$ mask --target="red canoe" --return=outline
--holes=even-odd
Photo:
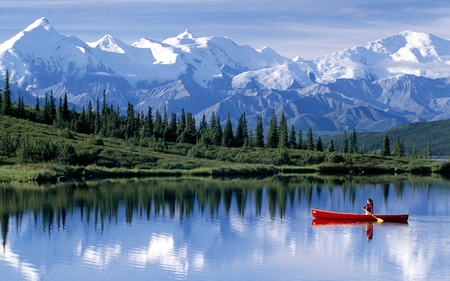
[[[324,219],[347,220],[370,221],[377,221],[377,219],[371,215],[364,214],[346,213],[335,212],[325,211],[315,209],[311,209],[313,217],[317,219]],[[409,215],[408,214],[396,215],[380,215],[376,214],[375,216],[381,219],[386,222],[406,223],[408,219]]]

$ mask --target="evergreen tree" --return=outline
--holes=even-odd
[[[46,124],[50,124],[50,116],[51,112],[50,105],[48,99],[48,95],[46,92],[44,100],[44,109],[42,115],[42,119],[41,117],[42,122]]]
[[[199,131],[201,134],[205,134],[206,133],[208,129],[208,125],[206,120],[206,116],[207,115],[203,114],[202,119],[200,122],[199,129]]]
[[[276,148],[278,145],[278,131],[277,118],[275,112],[275,110],[273,110],[272,117],[270,122],[269,129],[267,137],[267,144],[266,144],[268,148]]]
[[[432,156],[432,154],[430,146],[430,141],[427,142],[426,153],[426,155],[430,160]]]
[[[40,110],[40,101],[38,96],[36,96],[36,101],[35,108],[36,114],[38,114]]]
[[[11,110],[12,103],[11,99],[10,82],[10,78],[9,71],[8,69],[6,70],[5,83],[3,92],[2,105],[2,114],[7,115],[11,115],[12,113],[12,108]]]
[[[401,144],[400,138],[401,137],[397,136],[397,139],[394,145],[393,153],[391,153],[395,156],[399,157],[403,157],[402,153],[402,149],[404,151],[402,147],[402,142]]]
[[[323,146],[321,137],[319,136],[317,141],[316,150],[320,152],[323,151]]]
[[[414,141],[413,145],[412,156],[413,158],[417,158],[416,145]]]
[[[264,140],[263,125],[262,118],[259,116],[257,116],[256,129],[255,128],[254,142],[254,146],[257,147],[261,148],[264,147]]]
[[[360,152],[358,153],[362,154],[366,154],[367,152],[367,150],[365,142],[363,142],[363,144],[361,148],[360,147]]]
[[[179,122],[178,121],[177,133],[177,137],[178,139],[179,138],[184,131],[186,126],[186,115],[183,107],[182,110]],[[177,139],[177,140],[178,142],[179,140]]]
[[[249,137],[248,132],[248,128],[245,112],[243,114],[243,134],[244,144],[247,148],[248,147]]]
[[[344,153],[348,153],[348,148],[347,135],[345,130],[344,133],[344,134],[342,142],[341,152]]]
[[[311,127],[310,125],[308,130],[307,137],[307,150],[312,150],[310,151],[314,150],[314,149],[313,132]]]
[[[192,113],[188,112],[186,114],[186,122],[185,129],[182,133],[179,138],[180,143],[186,143],[195,144],[197,135],[196,129],[196,125],[194,117],[192,117]]]
[[[93,101],[89,100],[86,115],[86,133],[90,134],[91,133],[92,133],[94,128],[95,128],[93,112],[92,102]]]
[[[233,135],[232,126],[230,118],[230,114],[228,114],[228,116],[227,120],[223,134],[223,137],[222,146],[229,147],[231,147],[234,138]]]
[[[135,127],[136,122],[135,121],[135,114],[133,105],[129,102],[128,103],[127,108],[127,112],[125,128],[125,138],[128,139],[134,137],[135,135],[136,130]]]
[[[220,121],[220,116],[218,113],[217,117],[216,126],[216,132],[214,138],[214,143],[216,146],[220,146],[222,141],[223,135],[222,127]]]
[[[173,112],[172,111],[169,125],[166,127],[165,132],[165,138],[167,142],[175,142],[177,139],[176,131],[177,129],[177,117],[175,113]]]
[[[99,99],[97,96],[96,102],[96,106],[94,120],[95,124],[94,125],[94,130],[95,134],[99,134],[101,128],[100,111],[100,106]],[[130,102],[128,102],[127,115],[128,118],[128,111],[130,107]],[[129,135],[128,137],[130,137]],[[132,105],[131,106],[132,108]],[[134,112],[133,113],[134,115]],[[134,119],[133,120],[134,122]]]
[[[296,135],[295,129],[293,124],[292,126],[291,124],[291,128],[289,136],[289,146],[292,150],[293,149],[297,148]]]
[[[390,154],[390,148],[389,139],[387,134],[386,132],[383,140],[381,155],[384,156],[389,156]]]
[[[399,156],[401,157],[405,157],[405,150],[404,146],[403,137],[401,137],[400,143]]]
[[[330,140],[330,142],[327,149],[327,152],[335,152],[335,150],[333,140]]]
[[[282,148],[281,149],[288,147],[288,136],[287,121],[284,115],[284,111],[282,111],[282,114],[280,120],[278,132],[278,148]]]
[[[18,106],[17,117],[20,118],[24,118],[26,117],[26,113],[25,108],[23,96],[19,92],[18,102]]]
[[[48,124],[52,124],[53,122],[56,118],[56,101],[53,95],[53,91],[51,91],[50,100],[50,123]]]
[[[235,140],[234,142],[236,147],[242,147],[244,143],[244,127],[245,111],[240,117],[238,121],[238,124],[236,130]]]
[[[64,122],[69,122],[69,112],[67,96],[67,91],[64,95],[64,97],[62,109],[62,118]]]
[[[162,127],[160,128],[160,132],[161,136],[165,136],[166,128],[167,128],[169,124],[168,123],[168,119],[166,103],[164,105],[163,112]]]
[[[56,127],[61,128],[63,127],[62,112],[62,99],[60,96],[57,110],[56,119]]]
[[[154,131],[154,136],[158,139],[162,138],[163,135],[161,134],[163,133],[161,127],[162,129],[162,120],[161,113],[160,115],[158,108],[155,113]],[[181,135],[184,130],[185,126],[183,126],[183,131],[180,131],[180,132],[178,137],[182,136]],[[179,129],[180,128],[177,128],[177,133]],[[178,139],[177,140],[178,142]]]
[[[302,133],[301,129],[299,129],[298,134],[298,141],[297,143],[298,149],[301,149],[299,150],[303,149],[303,142]]]
[[[356,153],[358,152],[357,145],[357,138],[356,134],[355,129],[353,129],[352,134],[350,136],[350,141],[349,152],[352,153]]]
[[[152,109],[149,105],[148,108],[147,114],[145,118],[146,129],[145,136],[147,137],[151,137],[153,134],[154,129],[153,126],[153,122]]]

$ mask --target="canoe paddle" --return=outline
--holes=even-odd
[[[385,221],[377,217],[371,213],[370,213],[376,220],[377,218],[377,222],[383,222]]]

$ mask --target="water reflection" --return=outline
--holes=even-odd
[[[23,186],[3,185],[0,189],[0,216],[3,252],[0,256],[0,271],[8,273],[11,281],[18,273],[26,280],[57,280],[65,275],[56,270],[61,262],[75,268],[91,279],[110,277],[115,280],[131,276],[137,280],[144,280],[152,274],[165,279],[258,279],[265,280],[298,278],[299,269],[304,279],[329,279],[333,277],[356,278],[350,272],[364,268],[364,273],[383,279],[400,270],[405,278],[429,277],[430,272],[443,271],[435,256],[448,262],[450,255],[449,240],[442,233],[448,233],[444,218],[441,233],[428,229],[427,220],[418,225],[417,218],[430,215],[449,216],[450,191],[448,182],[439,178],[388,177],[384,178],[330,177],[302,176],[262,178],[180,178],[146,179],[67,183],[47,186]],[[311,207],[336,211],[361,212],[360,207],[368,196],[375,198],[378,213],[409,213],[413,215],[412,227],[407,225],[312,220],[310,212]],[[326,273],[313,266],[318,262],[330,264],[330,270],[338,273]],[[376,245],[377,251],[370,251],[369,245]],[[14,271],[3,270],[5,264]],[[423,243],[424,232],[427,236],[427,243]]]

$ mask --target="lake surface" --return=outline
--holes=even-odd
[[[0,185],[0,215],[1,225],[0,280],[278,280],[359,280],[368,278],[374,280],[446,280],[450,279],[450,183],[446,180],[434,177],[392,176],[386,177],[320,177],[311,175],[262,178],[165,178],[92,181],[84,183],[74,182],[42,186],[29,184]],[[311,208],[335,211],[363,213],[361,209],[369,196],[374,200],[375,214],[410,214],[409,224],[378,223],[316,224],[311,215]]]

